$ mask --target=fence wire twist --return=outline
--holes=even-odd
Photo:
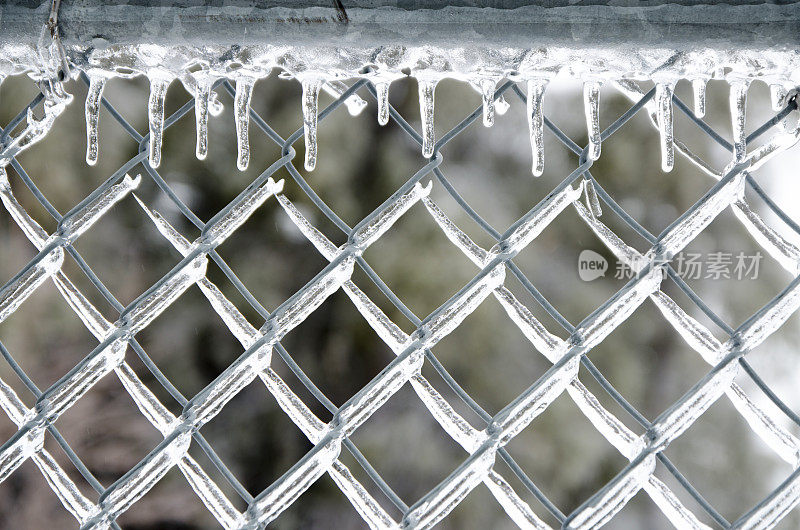
[[[116,518],[147,492],[167,471],[176,466],[213,516],[226,528],[261,527],[274,519],[322,475],[328,473],[367,524],[373,528],[430,527],[447,515],[472,489],[482,482],[514,522],[524,528],[549,528],[536,512],[546,510],[564,529],[602,526],[642,488],[677,528],[707,528],[654,473],[659,461],[719,528],[759,528],[773,526],[800,501],[800,440],[781,426],[783,421],[751,400],[733,378],[743,372],[797,426],[800,418],[770,390],[744,356],[773,332],[800,306],[800,277],[735,330],[706,305],[679,276],[669,261],[728,206],[760,245],[794,276],[798,273],[800,250],[765,224],[743,198],[747,186],[799,235],[800,228],[771,201],[750,174],[772,156],[796,143],[800,131],[784,121],[797,106],[794,101],[745,139],[749,142],[775,128],[773,139],[718,172],[675,139],[674,148],[718,182],[660,235],[651,234],[622,209],[591,174],[592,156],[545,117],[545,127],[579,158],[578,166],[546,197],[502,234],[489,225],[463,198],[441,170],[443,147],[482,116],[480,106],[437,142],[433,154],[405,184],[353,228],[328,207],[296,169],[294,144],[303,136],[303,128],[284,139],[251,109],[250,120],[281,148],[283,154],[208,223],[198,218],[148,162],[149,135],[140,135],[105,98],[101,104],[139,146],[139,152],[68,213],[60,214],[14,157],[43,137],[70,99],[57,82],[41,82],[42,92],[0,132],[0,194],[5,208],[40,253],[0,289],[0,322],[6,318],[48,278],[99,343],[71,370],[47,389],[38,389],[0,341],[0,353],[37,401],[30,410],[7,383],[0,381],[0,405],[19,430],[0,447],[0,482],[28,459],[33,460],[63,504],[83,527],[117,527]],[[724,394],[759,436],[794,469],[786,480],[756,506],[731,523],[719,514],[666,457],[663,450]],[[127,198],[142,181],[127,175],[139,167],[202,234],[194,241],[187,240],[158,213],[135,197],[148,217],[183,259],[133,302],[124,307],[102,283],[76,249],[73,243],[118,202]],[[684,339],[712,368],[696,385],[652,422],[643,416],[605,379],[586,354],[649,298]],[[629,461],[627,467],[570,514],[560,512],[504,447],[565,391],[595,428]],[[489,415],[460,387],[431,350],[489,296],[494,297],[539,353],[553,363],[550,369],[496,415]],[[514,257],[570,205],[616,257],[637,272],[633,279],[578,324],[567,322],[514,263]],[[466,451],[466,460],[449,476],[410,507],[404,503],[348,438],[407,382],[443,429]],[[279,341],[340,288],[396,356],[373,380],[338,408],[305,375]],[[255,498],[238,481],[203,436],[200,428],[257,377],[315,447]],[[451,242],[476,266],[476,275],[441,307],[422,319],[409,310],[362,257],[363,252],[419,201]],[[101,379],[113,371],[143,415],[163,436],[163,441],[120,479],[104,489],[67,443],[53,423]],[[276,200],[291,221],[330,264],[274,311],[268,311],[251,294],[216,250],[267,200]],[[135,335],[195,284],[244,349],[240,357],[194,397],[186,398],[168,380],[138,342]],[[348,239],[338,248],[307,220],[271,176],[284,167],[312,202]],[[432,186],[421,183],[429,174],[497,244],[486,251],[457,227],[428,195]],[[639,112],[646,112],[657,128],[656,88],[646,92],[630,81],[616,85],[634,104],[600,135],[604,142]],[[59,226],[49,235],[16,200],[4,170],[9,164]],[[120,313],[117,322],[107,321],[61,269],[68,253],[97,290]],[[254,327],[205,275],[209,257],[265,321]],[[407,335],[350,279],[356,266],[417,329]],[[564,340],[547,330],[503,284],[509,271],[568,335]],[[323,423],[270,366],[275,352],[334,419]],[[652,246],[643,255],[618,238],[595,214],[601,202]],[[660,289],[669,280],[730,337],[722,343]],[[638,435],[605,408],[577,377],[581,364],[607,394],[643,428]],[[426,361],[483,423],[473,427],[421,373]],[[177,417],[149,389],[126,361],[128,347],[183,410]],[[97,494],[95,501],[85,496],[43,445],[48,432]],[[394,507],[391,512],[362,485],[339,457],[344,447]],[[356,92],[378,96],[374,86],[360,79],[318,115],[321,122]],[[673,96],[673,105],[732,155],[736,149]],[[248,508],[240,512],[209,473],[219,473]],[[424,140],[392,107],[389,115],[416,145]],[[503,476],[511,473],[541,505],[530,506]],[[191,99],[164,121],[167,129],[195,108]],[[505,82],[493,95],[527,97],[514,82]],[[216,469],[208,471],[187,452],[195,443]],[[227,81],[218,81],[213,90],[233,97],[236,89]],[[46,117],[36,121],[31,110],[43,106]],[[20,134],[9,134],[28,120]]]

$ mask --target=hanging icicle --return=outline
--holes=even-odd
[[[672,104],[674,83],[660,82],[656,86],[657,124],[659,128],[662,160],[662,170],[666,172],[670,172],[674,165],[673,123],[673,108]]]
[[[315,167],[317,158],[317,133],[318,111],[318,97],[320,89],[324,81],[319,78],[313,78],[302,81],[302,106],[304,133],[306,148],[304,168],[308,171],[312,171]]]
[[[602,83],[599,81],[588,81],[584,83],[583,93],[586,119],[589,141],[589,150],[588,157],[592,160],[597,160],[601,152],[601,139],[599,117],[599,94]]]
[[[170,80],[161,75],[155,74],[150,74],[150,94],[148,102],[148,114],[150,138],[149,147],[150,147],[149,160],[151,167],[155,168],[160,165],[163,134],[165,97]]]
[[[390,82],[386,81],[379,81],[374,83],[377,97],[377,112],[379,125],[383,126],[387,124],[389,120],[390,114],[389,99],[388,101],[389,94]]]
[[[707,80],[702,78],[692,79],[692,85],[694,104],[694,113],[697,118],[704,118],[706,111],[706,90]]]
[[[425,158],[429,158],[433,156],[435,141],[434,116],[434,93],[437,82],[430,80],[423,80],[419,79],[418,82],[423,142],[422,153]]]
[[[483,112],[483,125],[486,127],[490,127],[494,124],[495,112],[495,99],[496,81],[492,79],[482,79],[479,84],[482,96]]]
[[[85,102],[85,113],[87,140],[86,159],[87,165],[95,165],[98,159],[99,151],[99,117],[100,105],[103,92],[107,78],[92,71],[89,75],[90,84]]]
[[[730,82],[730,104],[733,134],[734,152],[734,161],[737,162],[744,160],[746,153],[746,138],[745,131],[747,90],[749,86],[749,82],[745,80],[735,80]]]
[[[249,115],[252,92],[255,81],[252,77],[246,76],[241,76],[236,79],[236,84],[234,102],[234,108],[235,124],[237,136],[237,166],[240,171],[246,170],[248,166],[250,157],[249,138]]]
[[[208,149],[208,123],[211,89],[214,80],[209,77],[201,77],[195,85],[194,90],[196,127],[196,156],[199,160],[203,160],[207,157]]]
[[[529,80],[527,84],[527,113],[530,141],[532,153],[532,173],[535,177],[539,177],[543,173],[544,163],[544,124],[542,103],[547,81],[541,80]]]

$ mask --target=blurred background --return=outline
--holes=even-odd
[[[465,200],[501,233],[545,196],[577,166],[577,158],[546,131],[544,176],[533,178],[524,102],[509,93],[510,108],[488,129],[478,120],[444,147],[441,170]],[[318,165],[311,174],[302,170],[303,140],[296,143],[296,166],[319,196],[351,227],[378,206],[425,164],[418,146],[394,123],[378,126],[374,100],[364,88],[358,93],[370,104],[354,117],[342,106],[320,123]],[[722,516],[733,522],[781,483],[793,471],[756,436],[726,398],[722,398],[665,451],[684,476]],[[626,459],[595,430],[565,392],[507,447],[517,463],[562,512],[569,514],[626,466]],[[672,329],[649,300],[588,356],[628,402],[652,421],[711,369]],[[715,183],[678,155],[672,173],[661,172],[658,134],[642,111],[605,142],[591,173],[625,210],[654,235],[661,232]],[[411,505],[450,474],[468,455],[443,431],[407,384],[350,438],[405,504]],[[495,415],[550,367],[490,296],[461,326],[432,350],[446,369],[485,411]],[[210,119],[209,156],[204,162],[195,158],[195,127],[192,111],[165,132],[160,175],[201,220],[207,221],[280,156],[280,147],[250,123],[250,168],[238,172],[231,96],[219,89],[225,112]],[[615,277],[617,262],[570,207],[514,260],[539,291],[575,326],[627,281]],[[281,342],[294,360],[335,406],[340,406],[395,358],[340,290]],[[419,202],[363,256],[410,310],[423,319],[471,279],[478,270],[446,238]],[[256,379],[200,431],[247,490],[257,496],[313,447]],[[138,152],[138,146],[105,110],[101,111],[99,163],[92,168],[85,163],[84,82],[72,81],[67,87],[75,98],[44,141],[19,156],[20,163],[55,208],[64,214]],[[262,306],[272,311],[327,264],[271,197],[218,251]],[[112,373],[56,421],[61,433],[102,486],[108,487],[162,441]],[[244,351],[195,286],[136,337],[155,363],[188,400],[210,382]],[[118,301],[126,306],[181,260],[130,195],[76,242],[76,248]],[[97,345],[49,280],[0,326],[0,341],[40,389],[46,389]],[[218,526],[177,469],[173,469],[118,520],[123,528],[214,528]],[[0,485],[0,528],[77,527],[30,459]],[[687,283],[734,329],[784,288],[792,278],[764,253],[756,279],[687,279]],[[326,474],[270,526],[277,528],[363,528],[365,523]],[[748,357],[761,376],[793,410],[800,410],[798,345],[800,322],[796,316]],[[299,83],[272,76],[256,83],[251,106],[284,138],[302,126]],[[795,147],[753,174],[778,205],[800,222],[797,175],[800,150]],[[547,87],[545,114],[580,146],[587,142],[580,84],[562,80]],[[511,528],[515,526],[482,484],[440,524],[440,528]],[[686,250],[704,255],[717,252],[754,254],[761,250],[727,209]],[[467,83],[445,80],[436,89],[436,133],[441,136],[480,105],[480,97]],[[141,134],[147,133],[148,82],[138,79],[109,81],[104,95]],[[5,283],[37,253],[4,209],[0,213],[0,277]],[[669,522],[645,493],[640,491],[607,528],[670,528]],[[130,172],[144,176],[136,194],[192,241],[199,234],[139,166]],[[730,156],[676,110],[674,134],[718,170],[727,165]],[[286,170],[279,170],[287,197],[338,246],[346,237],[312,203]],[[38,92],[26,77],[12,77],[0,86],[0,124],[7,124]],[[431,197],[461,229],[487,250],[495,243],[435,181]],[[731,132],[727,82],[709,83],[707,121],[728,139]],[[406,78],[391,85],[390,102],[419,131],[417,82]],[[16,197],[50,234],[57,225],[11,168],[8,176]],[[748,96],[748,133],[772,116],[767,85],[754,82]],[[111,322],[120,316],[67,256],[64,271]],[[264,321],[211,261],[208,275],[257,328]],[[415,328],[358,269],[352,279],[407,333]],[[553,334],[568,336],[509,273],[505,284]],[[332,418],[275,354],[271,365],[324,422]],[[588,248],[610,262],[606,275],[586,283],[578,277],[578,255]],[[632,104],[609,85],[601,90],[601,124],[606,127]],[[580,378],[608,409],[638,434],[645,432],[582,368]],[[478,429],[486,427],[427,364],[422,373]],[[126,359],[158,397],[178,415],[181,409],[129,349]],[[702,521],[714,527],[714,521],[662,466],[655,472]],[[729,337],[704,316],[671,282],[661,288],[723,341]],[[556,522],[499,459],[496,468],[548,524]],[[640,252],[649,246],[608,209],[600,219]],[[96,494],[49,436],[44,443],[88,497],[97,500]],[[394,517],[401,516],[345,450],[341,459]],[[756,403],[775,413],[796,436],[800,431],[745,377],[736,378]],[[800,239],[748,191],[749,203],[770,225],[797,244]],[[30,407],[36,400],[3,361],[0,375]],[[177,81],[166,95],[168,115],[191,98]],[[17,429],[5,415],[0,415],[0,441],[5,442]],[[246,506],[220,475],[212,475],[241,510]],[[189,451],[209,471],[214,467],[195,443]],[[781,522],[781,529],[800,526],[797,510]],[[690,103],[690,84],[681,81],[675,93]],[[319,108],[333,101],[323,92]]]

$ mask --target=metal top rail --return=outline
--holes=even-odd
[[[65,46],[81,47],[102,40],[115,45],[145,42],[200,45],[209,42],[238,45],[297,43],[320,45],[339,45],[348,41],[368,46],[394,44],[423,45],[552,46],[595,47],[599,45],[637,45],[647,47],[766,48],[796,45],[800,40],[800,1],[736,1],[711,3],[688,1],[590,1],[542,0],[528,3],[520,0],[473,1],[310,0],[295,1],[219,0],[156,2],[145,0],[120,3],[112,0],[62,0],[57,16]],[[0,6],[0,42],[36,43],[41,25],[51,9],[51,1],[9,1]]]

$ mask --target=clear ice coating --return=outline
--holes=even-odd
[[[730,85],[730,104],[733,133],[734,153],[734,161],[739,162],[744,161],[746,154],[746,140],[745,127],[746,111],[747,91],[749,86],[749,82],[743,80],[739,81],[733,81]]]
[[[486,450],[472,455],[469,459],[421,500],[413,506],[404,518],[403,528],[431,528],[457,506],[488,473],[495,460],[495,451]]]
[[[660,135],[660,140],[662,160],[662,170],[666,172],[671,171],[674,165],[673,122],[673,108],[672,103],[674,84],[666,83],[658,83],[656,86],[656,93],[657,119]]]
[[[423,143],[422,148],[422,153],[424,157],[429,158],[433,156],[435,141],[434,114],[434,92],[438,81],[418,79],[419,100],[421,117]]]
[[[114,371],[143,414],[168,438],[155,452],[110,489],[100,508],[84,496],[42,446],[43,424],[26,429],[0,452],[0,476],[31,457],[59,498],[82,525],[102,527],[142,495],[170,468],[177,465],[208,509],[225,528],[239,528],[256,521],[264,522],[284,509],[321,474],[327,471],[364,519],[375,528],[397,528],[399,524],[391,519],[337,459],[339,439],[324,443],[246,513],[240,514],[187,452],[189,437],[172,429],[191,418],[172,418],[124,362],[124,346],[121,340],[94,353],[41,401],[42,407],[29,411],[0,384],[0,405],[17,425],[22,427],[42,411],[58,416],[103,375]],[[376,410],[396,387],[407,380],[446,432],[472,454],[488,440],[486,433],[470,427],[420,374],[421,355],[403,355],[410,339],[348,278],[340,285],[367,321],[402,359],[395,367],[394,376],[381,381],[358,408],[351,409],[357,422]],[[657,424],[662,436],[658,443],[671,441],[724,391],[757,435],[794,467],[798,460],[798,440],[745,395],[724,369]],[[465,492],[482,480],[519,526],[546,527],[491,466],[495,450],[487,450],[424,499],[424,507],[400,525],[420,516],[433,524],[462,499]],[[573,522],[602,525],[641,487],[677,528],[705,528],[652,473],[653,458],[647,456],[577,514]],[[704,359],[713,361],[733,347],[752,347],[776,330],[800,304],[796,286],[776,298],[773,306],[742,327],[741,343],[720,345],[657,289],[648,295],[694,350],[706,348]],[[728,204],[753,237],[795,275],[800,251],[773,231],[746,205],[736,182],[704,204],[665,238],[665,248],[693,239],[718,210]],[[554,362],[564,355],[566,341],[550,335],[500,283],[503,275],[493,270],[489,282],[460,298],[439,315],[456,323],[488,292],[496,297],[527,337]],[[105,340],[128,325],[142,325],[172,302],[170,290],[184,287],[164,284],[165,290],[154,298],[145,297],[137,303],[153,308],[113,324],[106,322],[62,272],[59,261],[51,271],[44,271],[98,339]],[[234,393],[243,379],[260,377],[288,416],[317,444],[337,425],[322,425],[267,365],[269,355],[260,350],[221,394]],[[629,459],[639,454],[647,437],[632,440],[630,431],[602,407],[574,377],[565,388],[595,428]],[[273,332],[269,329],[255,330],[204,276],[203,260],[197,260],[195,273],[186,283],[194,281],[235,336],[246,346]],[[45,119],[35,120],[30,113],[25,131],[0,149],[0,168],[14,155],[43,137],[63,108],[64,90],[56,85],[45,91]],[[760,505],[741,518],[736,525],[760,527],[776,523],[800,498],[800,480],[793,476]],[[97,195],[97,203],[78,210],[57,237],[76,237],[134,187],[134,179],[126,179]],[[450,240],[480,268],[499,256],[482,250],[452,224],[427,196],[420,199]],[[45,249],[53,241],[13,198],[7,179],[0,177],[0,197],[13,218],[38,250]],[[266,188],[243,196],[230,217],[220,216],[220,231],[208,234],[227,237],[265,196]],[[798,140],[800,129],[776,136],[764,147],[736,157],[758,165]],[[309,224],[300,226],[298,212],[281,203],[294,222],[327,258],[340,259],[341,251]],[[194,248],[157,214],[149,214],[164,235],[187,255]],[[675,139],[673,147],[715,179],[721,176]],[[605,242],[618,243],[596,226],[600,222],[575,199],[573,204]],[[278,316],[289,327],[305,318],[305,309],[294,307]],[[406,197],[387,207],[384,218],[389,225],[405,204]],[[646,106],[660,132],[663,124],[654,99]],[[40,275],[39,266],[62,253],[60,247],[40,260],[27,272]],[[785,99],[777,76],[771,90],[774,105]],[[424,342],[448,327],[442,324],[415,336]],[[519,423],[548,401],[534,398]],[[27,278],[20,278],[19,291],[10,297],[25,299]],[[366,222],[365,240],[370,242],[381,236]],[[632,256],[635,251],[619,243],[616,250]],[[0,314],[5,304],[17,302],[0,295]],[[212,94],[207,113],[219,108]],[[87,162],[90,154],[89,124],[87,111]],[[318,282],[333,288],[340,279]],[[606,330],[597,328],[586,344]],[[637,294],[631,294],[626,304],[635,304]],[[502,107],[498,98],[494,111],[500,115]],[[540,232],[539,223],[532,223],[531,232]],[[733,137],[743,138],[743,115],[741,129]],[[615,315],[624,314],[624,307],[617,307]],[[607,321],[601,313],[596,321]]]
[[[708,195],[691,210],[681,218],[661,239],[661,250],[664,255],[675,255],[693,240],[706,227],[713,221],[721,211],[727,207],[741,195],[744,185],[744,173],[740,172]]]
[[[0,167],[4,167],[11,163],[12,158],[43,139],[51,129],[56,119],[61,115],[72,100],[72,96],[64,90],[62,82],[52,79],[39,82],[39,88],[44,97],[43,108],[44,115],[40,120],[34,117],[33,109],[28,107],[26,113],[26,127],[12,138],[6,139],[0,149]],[[4,76],[0,72],[0,81]]]
[[[124,198],[128,193],[137,188],[141,180],[140,176],[133,178],[126,174],[119,183],[111,186],[96,196],[82,207],[64,218],[62,222],[62,238],[67,242],[73,242],[96,222],[115,204]]]
[[[584,185],[586,205],[593,217],[598,217],[602,216],[602,210],[597,192],[595,188],[594,181],[590,179],[586,179]]]
[[[480,82],[480,87],[482,96],[483,114],[483,125],[486,127],[490,127],[494,124],[495,114],[495,98],[496,80],[488,78],[490,79],[482,79]]]
[[[329,81],[322,84],[322,90],[335,99],[339,98],[350,88],[343,81]],[[368,103],[356,94],[351,94],[344,102],[351,116],[358,116],[366,107]]]
[[[412,387],[439,424],[464,448],[472,454],[485,441],[485,434],[477,431],[452,408],[449,404],[419,372],[411,376]],[[398,356],[406,347],[409,337],[386,316],[352,281],[348,280],[341,286],[370,325]],[[523,527],[547,528],[506,481],[492,470],[482,480],[514,521]],[[293,222],[326,259],[333,260],[338,250],[323,234],[316,230],[291,202],[280,193],[278,199]],[[343,478],[338,478],[336,462],[329,472],[352,501],[355,495],[357,500],[356,508],[369,523],[375,522],[376,528],[393,527],[391,519],[382,511],[372,507],[374,500],[363,496],[360,489],[348,482]],[[423,196],[423,201],[440,224],[447,226],[448,239],[462,241],[469,238],[457,229],[433,202]],[[282,406],[300,427],[307,422],[303,416],[295,421],[295,413],[290,413],[287,407]],[[273,391],[281,404],[281,397],[291,391]],[[484,259],[479,257],[475,264],[482,267]],[[315,443],[319,440],[310,437]]]
[[[542,175],[544,167],[544,131],[543,98],[546,86],[546,81],[540,80],[529,80],[527,83],[527,114],[532,155],[532,174],[537,177]]]
[[[102,75],[94,74],[89,76],[90,82],[88,91],[85,102],[85,114],[87,137],[86,161],[88,165],[95,165],[98,159],[99,147],[99,134],[98,130],[100,105],[104,88],[106,83],[106,77]]]
[[[289,506],[328,469],[333,465],[341,450],[341,440],[331,439],[319,443],[288,471],[283,475],[282,479],[271,486],[261,494],[257,496],[252,505],[256,520],[250,526],[263,527],[273,520],[285,509]]]
[[[375,86],[377,101],[377,116],[378,122],[382,127],[388,123],[390,114],[389,99],[389,94],[390,82],[386,81],[377,81],[374,86]]]
[[[437,224],[449,240],[467,256],[475,265],[481,268],[488,263],[488,259],[489,253],[475,243],[449,219],[439,207],[430,198],[426,197],[421,200]]]
[[[584,185],[582,182],[576,189],[569,184],[562,190],[547,197],[536,206],[514,225],[514,229],[506,239],[506,250],[511,253],[518,252],[529,244],[546,228],[559,213],[582,194]]]
[[[590,160],[597,160],[601,152],[601,135],[599,119],[599,94],[602,84],[600,81],[587,81],[584,83],[583,94],[585,112],[589,142],[588,156]]]
[[[240,171],[246,170],[250,159],[249,132],[249,118],[251,97],[255,79],[245,76],[237,77],[234,104],[235,123],[237,136],[237,166]]]
[[[651,476],[656,464],[655,455],[649,455],[628,468],[626,473],[619,475],[601,491],[582,505],[573,513],[574,517],[570,523],[570,528],[599,528],[607,522],[629,501]]]
[[[0,289],[0,322],[4,321],[13,312],[49,277],[63,265],[64,253],[62,247],[56,247],[43,256],[31,266],[19,273]]]
[[[170,82],[169,79],[157,74],[150,77],[150,93],[148,103],[148,115],[150,139],[149,144],[150,149],[149,156],[149,163],[154,169],[160,165],[164,122],[164,109],[166,92]]]
[[[703,78],[696,78],[691,81],[694,105],[694,113],[696,117],[701,118],[705,116],[706,110],[706,91],[707,81]]]
[[[324,81],[319,78],[310,78],[302,81],[302,107],[304,134],[305,142],[306,146],[304,167],[307,171],[311,171],[315,168],[317,159],[317,133],[318,111],[318,97],[320,89]]]
[[[741,388],[734,382],[725,392],[735,407],[757,435],[761,438],[782,458],[794,466],[800,457],[800,441],[780,425],[780,421],[775,419],[765,410],[749,399]],[[651,294],[651,299],[674,329],[676,329],[689,346],[701,355],[706,362],[713,366],[722,360],[727,353],[727,349],[704,327],[680,308],[675,302],[661,291]],[[622,261],[638,271],[644,263],[643,257],[634,249],[626,245],[609,229],[586,211],[580,203],[574,203],[578,212],[609,249]],[[667,506],[675,517],[685,518],[691,514],[675,508],[674,503],[670,501]],[[611,441],[614,433],[621,433],[624,427],[616,427],[605,437]],[[605,430],[600,422],[592,421],[601,433]],[[622,451],[630,458],[633,453]],[[658,488],[655,493],[664,497]],[[585,407],[578,403],[582,411]],[[612,424],[610,419],[604,423]],[[662,498],[663,503],[668,499]]]
[[[352,236],[353,243],[361,248],[365,248],[373,243],[379,238],[410,208],[422,197],[427,197],[431,190],[431,182],[426,187],[417,181],[408,193],[400,195],[377,211],[374,214],[369,222],[357,226]]]
[[[199,160],[203,160],[207,157],[208,149],[208,129],[209,105],[213,80],[209,77],[203,77],[197,81],[194,88],[195,108],[196,134],[196,156]]]

